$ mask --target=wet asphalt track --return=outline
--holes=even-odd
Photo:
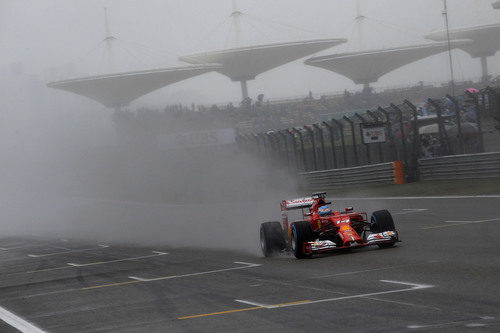
[[[368,211],[386,207],[393,213],[403,242],[391,249],[368,248],[303,260],[285,256],[268,259],[245,253],[208,250],[173,248],[167,246],[135,247],[106,243],[78,242],[74,240],[9,238],[0,239],[0,315],[6,321],[6,310],[16,315],[11,325],[0,320],[0,332],[16,332],[13,326],[31,323],[42,332],[318,332],[333,331],[348,332],[429,331],[500,331],[500,197],[397,200],[357,200],[335,201],[337,207],[353,204]],[[37,332],[32,326],[24,331]]]

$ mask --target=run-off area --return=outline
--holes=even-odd
[[[139,332],[232,331],[300,331],[323,330],[358,331],[426,331],[432,329],[465,330],[483,328],[494,331],[500,329],[500,303],[497,298],[500,292],[497,280],[500,275],[500,262],[497,249],[500,219],[497,208],[500,198],[370,199],[333,200],[335,205],[345,205],[370,211],[387,207],[394,215],[403,242],[390,249],[367,248],[321,256],[306,260],[297,260],[287,254],[266,260],[258,255],[234,251],[135,246],[83,243],[68,239],[40,240],[36,239],[6,238],[0,240],[0,327],[2,331],[49,332],[135,331]]]

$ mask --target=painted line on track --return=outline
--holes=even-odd
[[[22,318],[10,311],[0,306],[0,319],[9,325],[24,333],[46,333],[36,326]]]
[[[490,324],[497,324],[499,320],[494,320],[494,317],[487,316],[483,316],[478,318],[472,319],[468,319],[453,321],[439,323],[431,324],[423,324],[419,325],[419,324],[408,325],[407,328],[412,329],[432,329],[450,327],[450,326],[455,327],[459,326],[470,327],[474,328],[475,327],[482,327],[487,326]]]
[[[408,264],[406,265],[399,265],[383,267],[370,269],[354,271],[338,273],[325,275],[311,277],[310,279],[318,279],[331,277],[349,275],[350,275],[369,272],[376,271],[387,270],[397,268],[412,266],[415,266],[413,265]]]
[[[52,256],[69,253],[78,252],[82,252],[99,249],[102,248],[107,248],[110,246],[108,245],[99,245],[98,247],[83,249],[77,249],[65,251],[57,252],[46,254],[28,254],[29,257],[36,258],[43,257]]]
[[[417,209],[403,209],[402,208],[403,212],[392,213],[392,215],[405,215],[414,213],[418,213],[423,212],[429,210],[426,208],[421,208]]]
[[[314,300],[307,300],[290,302],[271,305],[266,305],[257,303],[252,301],[240,300],[235,300],[239,302],[254,305],[260,304],[259,305],[254,307],[230,310],[225,311],[193,315],[178,317],[179,320],[189,319],[226,314],[237,312],[266,309],[272,309],[306,305],[313,304],[337,301],[342,300],[361,298],[367,298],[373,296],[382,295],[413,291],[435,287],[432,285],[415,283],[409,282],[389,280],[380,280],[381,282],[395,284],[399,284],[409,286],[410,288],[399,289],[393,290],[361,294]]]
[[[155,281],[180,278],[187,277],[197,276],[222,272],[244,269],[261,266],[261,264],[257,264],[242,262],[235,262],[237,264],[245,265],[246,266],[235,267],[222,269],[207,271],[177,275],[166,276],[154,278],[144,278],[135,276],[129,277],[134,281],[128,281],[109,284],[99,285],[88,287],[83,288],[80,290],[87,290],[125,285],[129,284],[138,283],[150,282]]]
[[[438,225],[432,226],[424,227],[420,228],[424,230],[429,229],[433,229],[440,228],[457,226],[469,224],[474,224],[483,223],[487,222],[500,221],[500,216],[499,218],[495,218],[482,220],[470,221],[444,221],[444,222],[449,224]]]
[[[150,255],[134,257],[119,259],[112,260],[108,261],[94,262],[83,264],[72,263],[68,263],[66,264],[72,266],[77,267],[83,267],[88,266],[105,264],[119,262],[126,261],[130,261],[134,260],[143,259],[161,256],[163,255],[167,255],[169,253],[163,252],[155,251],[151,251],[156,254]]]
[[[34,273],[50,271],[65,269],[67,269],[77,267],[82,267],[112,263],[118,262],[138,260],[143,259],[156,257],[165,255],[169,254],[165,252],[153,251],[154,255],[148,255],[144,256],[132,257],[107,261],[93,262],[84,264],[72,263],[67,263],[68,266],[63,266],[51,268],[36,270],[24,272],[29,274]]]
[[[126,281],[102,285],[99,285],[81,288],[75,288],[53,291],[42,293],[12,297],[0,299],[0,301],[8,301],[22,299],[26,299],[66,293],[73,292],[90,290],[102,288],[119,286],[131,284],[148,282],[162,280],[178,278],[193,276],[216,273],[226,271],[238,270],[261,266],[261,264],[256,264],[240,262],[233,262],[239,264],[243,264],[246,266],[239,267],[235,267],[224,269],[193,273],[171,276],[160,277],[158,278],[147,279],[139,277],[132,277],[139,280]]]

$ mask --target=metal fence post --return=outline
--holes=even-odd
[[[457,132],[459,148],[459,153],[462,154],[464,153],[464,143],[462,130],[460,113],[460,109],[458,101],[452,96],[448,94],[445,96],[453,103],[455,112],[455,116],[457,125]]]
[[[286,160],[287,166],[290,166],[290,163],[289,150],[287,136],[281,131],[277,131],[277,135],[279,135],[280,139],[281,137],[284,143],[284,147],[285,151],[284,153]]]
[[[418,121],[418,114],[417,109],[412,103],[407,100],[404,100],[404,102],[412,111],[413,120],[412,118],[413,143],[412,166],[413,180],[418,180],[419,176],[418,158],[420,154],[420,137]]]
[[[406,142],[404,125],[403,120],[403,114],[401,109],[395,105],[391,103],[390,105],[393,110],[395,110],[398,115],[401,135],[401,139],[403,152],[403,158],[405,167],[408,167],[407,152]]]
[[[384,161],[383,155],[382,144],[379,142],[377,145],[379,153],[379,159],[380,163],[383,163]],[[372,111],[368,110],[367,109],[367,114],[372,118],[374,122],[378,122],[379,120],[379,119]]]
[[[327,169],[327,165],[325,148],[323,132],[319,124],[314,124],[313,127],[319,132],[320,136],[320,143],[322,156],[323,164],[323,169],[325,170]]]
[[[438,132],[440,144],[440,148],[441,150],[440,155],[447,155],[448,151],[447,146],[448,146],[447,139],[447,133],[444,124],[442,113],[441,105],[436,101],[430,98],[428,98],[429,103],[436,109],[437,120],[438,124]]]
[[[287,134],[291,137],[292,142],[292,146],[294,154],[294,158],[297,171],[298,170],[300,169],[300,165],[298,153],[296,139],[295,141],[295,136],[293,132],[293,130],[289,129],[290,130],[285,130]]]
[[[272,148],[270,145],[269,139],[266,133],[260,133],[259,135],[260,139],[263,144],[264,148],[264,156],[266,156],[268,158],[273,155]]]
[[[316,149],[315,139],[314,132],[312,129],[307,126],[302,127],[307,131],[309,135],[311,140],[312,145],[313,161],[313,170],[318,170],[317,164]]]
[[[333,123],[335,123],[340,132],[342,149],[343,155],[343,166],[344,168],[347,167],[347,155],[345,143],[344,130],[343,124],[339,121],[335,119],[331,119],[333,125]]]
[[[267,140],[270,150],[270,157],[271,159],[275,159],[279,154],[279,147],[276,146],[273,135],[269,132],[264,134]]]
[[[389,114],[386,110],[379,106],[378,111],[385,115],[386,120],[386,124],[388,133],[389,141],[389,145],[392,157],[392,161],[396,161],[398,159],[397,152],[392,131],[392,125],[391,120]]]
[[[329,132],[332,155],[333,163],[333,168],[336,169],[337,167],[337,162],[335,144],[335,140],[332,126],[326,122],[323,122],[323,125],[327,128]]]
[[[298,136],[299,137],[301,149],[303,166],[303,170],[307,171],[307,167],[305,151],[304,144],[303,136],[301,131],[295,128],[293,129]]]
[[[370,149],[369,144],[366,144],[362,142],[365,146],[366,153],[367,159],[367,164],[371,164],[370,151]],[[357,113],[355,113],[355,116],[363,123],[367,122],[366,121],[366,119]]]
[[[482,127],[481,117],[482,115],[480,111],[479,96],[479,94],[475,94],[474,97],[474,101],[476,112],[476,116],[478,129],[479,139],[479,152],[484,152],[484,145]]]
[[[352,134],[352,139],[353,149],[355,164],[357,167],[359,164],[359,159],[358,159],[356,143],[354,126],[354,122],[346,116],[344,116],[343,119],[347,121],[350,125]]]
[[[279,159],[283,159],[283,151],[281,145],[281,137],[279,134],[279,132],[275,131],[277,132],[271,132],[269,133],[273,139],[276,148],[277,156],[275,156]]]
[[[262,154],[260,142],[259,137],[257,134],[253,134],[252,136],[255,142],[255,144],[256,150],[259,155]]]

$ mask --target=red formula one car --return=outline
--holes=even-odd
[[[309,258],[312,254],[341,249],[362,247],[370,245],[377,245],[382,248],[391,247],[399,240],[392,216],[386,209],[373,212],[369,221],[365,212],[353,212],[353,208],[349,207],[342,211],[333,211],[328,207],[330,203],[325,201],[326,192],[312,194],[312,196],[290,200],[283,200],[281,204],[282,222],[266,222],[261,224],[260,231],[260,243],[263,254],[267,257],[282,251],[292,251],[297,258]],[[291,210],[302,210],[299,220],[294,222],[289,222],[288,215]]]

